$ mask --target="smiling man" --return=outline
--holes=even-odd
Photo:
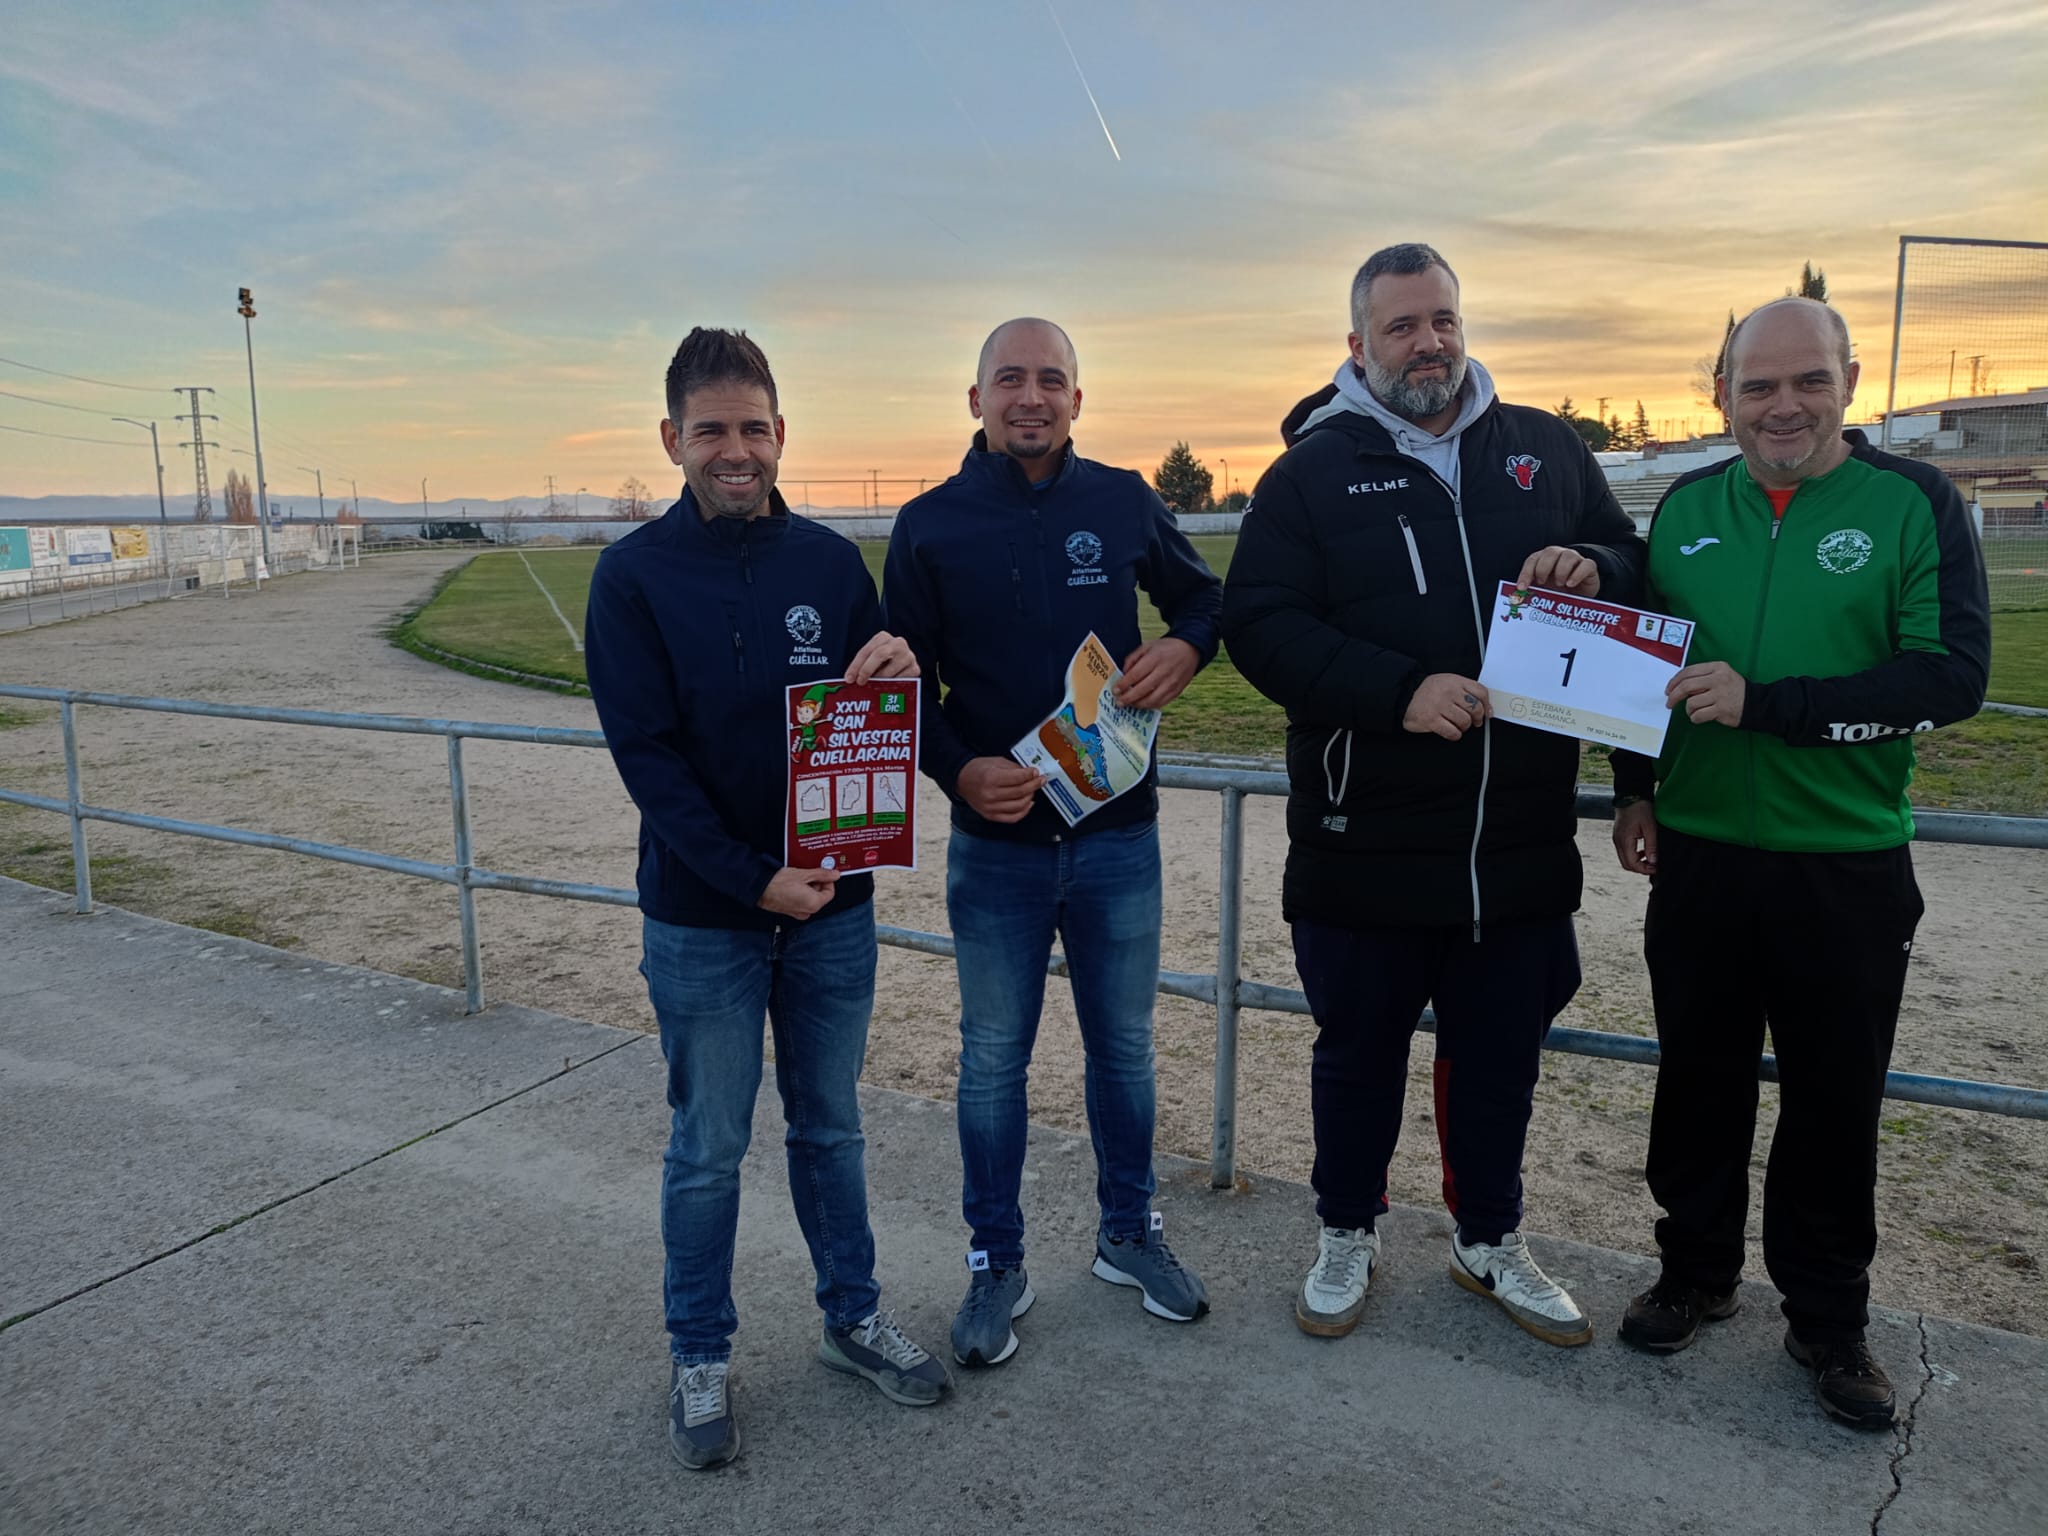
[[[1220,587],[1142,476],[1079,457],[1069,440],[1082,400],[1075,350],[1063,329],[1043,319],[1018,319],[998,327],[983,346],[967,405],[982,425],[957,475],[902,508],[893,530],[883,586],[890,623],[915,650],[927,680],[922,765],[954,803],[946,887],[962,1002],[957,1122],[964,1166],[963,1211],[972,1233],[969,1289],[952,1327],[954,1358],[969,1366],[999,1365],[1018,1348],[1011,1321],[1032,1306],[1020,1202],[1027,1124],[1026,1081],[1055,933],[1062,940],[1086,1055],[1086,1105],[1097,1162],[1100,1221],[1092,1271],[1104,1280],[1142,1290],[1145,1310],[1173,1321],[1193,1321],[1209,1308],[1202,1282],[1175,1257],[1152,1210],[1155,1092],[1152,1026],[1158,971],[1162,895],[1154,773],[1071,828],[1037,793],[1043,781],[1008,755],[1061,704],[1071,657],[1091,630],[1123,664],[1117,700],[1137,709],[1168,706],[1215,651]],[[1142,641],[1136,602],[1142,589],[1167,621],[1167,635]]]
[[[1366,260],[1351,282],[1349,351],[1332,385],[1300,403],[1281,428],[1289,447],[1258,483],[1228,576],[1223,629],[1245,679],[1287,710],[1288,853],[1281,898],[1317,1031],[1311,1070],[1319,1251],[1296,1295],[1297,1325],[1314,1336],[1341,1337],[1357,1326],[1382,1249],[1376,1220],[1387,1211],[1388,1169],[1401,1129],[1410,1045],[1425,1005],[1435,1005],[1435,1113],[1446,1202],[1456,1219],[1448,1273],[1540,1339],[1565,1346],[1587,1343],[1591,1325],[1572,1297],[1541,1269],[1522,1234],[1522,1157],[1546,1031],[1581,979],[1573,920],[1583,882],[1574,806],[1577,742],[1494,720],[1481,672],[1492,595],[1503,579],[1628,602],[1639,587],[1643,546],[1582,440],[1552,413],[1499,401],[1487,371],[1465,351],[1458,279],[1433,247],[1415,243],[1387,247]]]
[[[789,1126],[785,1154],[798,1223],[810,1252],[824,1324],[818,1355],[828,1367],[868,1379],[892,1400],[917,1407],[938,1401],[948,1373],[879,1309],[857,1089],[870,1019],[877,959],[871,878],[782,865],[790,682],[916,675],[909,647],[881,629],[878,596],[854,544],[791,511],[774,487],[786,431],[766,357],[744,333],[697,328],[679,346],[668,371],[661,443],[686,480],[681,500],[604,551],[592,577],[586,619],[587,677],[609,750],[641,816],[638,875],[644,974],[660,1031],[672,1121],[662,1185],[665,1318],[671,1346],[670,1445],[685,1466],[705,1469],[729,1461],[740,1449],[729,1376],[740,1164],[748,1145],[763,1066],[763,1015],[774,1032],[776,1077]]]
[[[1661,1052],[1647,1163],[1663,1266],[1659,1282],[1628,1305],[1620,1335],[1642,1349],[1665,1354],[1690,1346],[1700,1325],[1738,1309],[1761,1048],[1768,1025],[1783,1087],[1763,1196],[1766,1269],[1783,1295],[1787,1351],[1812,1370],[1819,1402],[1831,1416],[1861,1428],[1886,1428],[1895,1418],[1895,1390],[1865,1343],[1879,1111],[1921,901],[1910,860],[1912,736],[1975,714],[1985,696],[1989,635],[1985,573],[1965,505],[1940,470],[1879,452],[1842,424],[1860,374],[1841,315],[1818,301],[1789,297],[1754,310],[1729,336],[1720,396],[1742,456],[1679,478],[1662,499],[1650,530],[1650,603],[1696,623],[1690,664],[1666,690],[1675,713],[1659,760],[1616,753],[1614,842],[1624,869],[1654,877],[1644,932]]]

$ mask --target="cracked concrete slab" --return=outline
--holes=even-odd
[[[931,1411],[900,1408],[815,1362],[818,1315],[779,1151],[779,1101],[766,1085],[743,1178],[735,1371],[745,1450],[731,1469],[691,1475],[671,1463],[665,1441],[656,1190],[666,1119],[656,1044],[636,1036],[618,1049],[226,1231],[0,1332],[0,1528],[9,1532],[650,1532],[685,1525],[724,1532],[1129,1529],[1235,1533],[1328,1526],[1388,1536],[1471,1528],[1531,1533],[1865,1533],[1891,1487],[1895,1437],[1853,1433],[1822,1418],[1764,1287],[1683,1356],[1653,1360],[1613,1338],[1624,1301],[1650,1277],[1642,1259],[1537,1237],[1536,1251],[1597,1319],[1595,1342],[1566,1352],[1540,1344],[1445,1276],[1449,1223],[1436,1212],[1396,1210],[1364,1323],[1348,1340],[1306,1339],[1291,1323],[1291,1292],[1313,1250],[1312,1199],[1302,1186],[1257,1178],[1217,1193],[1196,1164],[1162,1163],[1159,1205],[1177,1248],[1206,1275],[1216,1310],[1188,1328],[1145,1317],[1135,1296],[1092,1279],[1093,1159],[1086,1138],[1033,1128],[1025,1194],[1037,1306],[1019,1327],[1023,1350],[1000,1370],[959,1374],[952,1400]],[[393,1026],[350,1000],[362,972],[304,978],[267,950],[223,991],[210,940],[152,958],[153,990],[151,1060],[199,1079],[233,1070],[222,1037],[248,1029],[279,1067],[244,1080],[292,1112],[369,1122],[448,1083],[476,1089],[478,1041],[442,1028],[395,1072],[336,1078],[351,1051],[375,1058]],[[1929,1378],[1883,1531],[2039,1531],[2048,1345],[1932,1320]],[[915,1337],[940,1345],[965,1281],[951,1106],[865,1089],[872,1212],[885,1296]],[[148,1096],[130,1154],[167,1126],[172,1153],[147,1181],[123,1171],[110,1192],[190,1208],[215,1184],[261,1180],[271,1156],[332,1148],[171,1092],[168,1110]],[[70,1116],[0,1120],[37,1181],[9,1210],[89,1199],[73,1222],[86,1228],[111,1195],[67,1168]],[[89,925],[53,921],[30,952],[41,972],[90,970],[94,950],[152,924],[111,913]],[[300,1098],[275,1013],[310,989],[338,1022],[303,1038],[330,1091]],[[1921,1353],[1915,1318],[1880,1312],[1871,1342],[1903,1384]],[[103,1137],[68,1152],[90,1174],[117,1146]],[[109,986],[106,1009],[134,1009],[138,994]]]

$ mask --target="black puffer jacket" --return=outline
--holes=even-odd
[[[1574,840],[1578,742],[1498,720],[1456,742],[1404,730],[1401,719],[1418,685],[1430,673],[1480,674],[1485,594],[1518,575],[1526,556],[1545,545],[1570,545],[1600,565],[1600,596],[1625,603],[1639,601],[1646,549],[1585,444],[1564,421],[1544,411],[1494,402],[1461,433],[1457,492],[1420,460],[1402,453],[1383,424],[1347,410],[1296,436],[1301,420],[1335,394],[1329,388],[1299,404],[1282,431],[1292,446],[1263,476],[1248,507],[1227,580],[1222,633],[1238,671],[1288,712],[1289,850],[1283,889],[1285,918],[1354,927],[1528,920],[1576,911],[1583,875]]]

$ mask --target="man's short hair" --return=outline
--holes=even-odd
[[[1392,245],[1375,252],[1358,270],[1352,282],[1350,305],[1353,331],[1361,335],[1367,332],[1366,320],[1371,284],[1377,277],[1388,275],[1412,275],[1440,266],[1450,277],[1455,287],[1458,281],[1447,261],[1432,247],[1424,243],[1410,242]]]
[[[674,354],[666,376],[666,398],[669,418],[679,427],[683,426],[687,395],[692,391],[720,383],[762,387],[768,397],[771,413],[779,414],[777,390],[769,364],[762,350],[742,330],[735,331],[697,326],[684,339]]]
[[[1825,316],[1836,336],[1838,360],[1842,375],[1845,379],[1854,356],[1850,333],[1844,317],[1831,305],[1824,301],[1802,296],[1790,295],[1758,306],[1742,318],[1727,335],[1721,358],[1721,372],[1716,378],[1725,377],[1734,359],[1738,340],[1749,322],[1762,312],[1784,305],[1812,306]]]

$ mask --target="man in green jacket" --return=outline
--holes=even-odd
[[[1768,1023],[1781,1077],[1780,1112],[1765,1182],[1763,1244],[1767,1270],[1784,1297],[1787,1351],[1812,1370],[1821,1406],[1834,1418],[1868,1429],[1893,1423],[1897,1395],[1865,1343],[1880,1103],[1921,899],[1910,863],[1912,736],[1972,716],[1982,704],[1988,665],[1988,602],[1981,556],[1961,497],[1938,469],[1879,452],[1841,423],[1859,377],[1845,322],[1824,303],[1791,297],[1756,309],[1730,335],[1720,396],[1742,456],[1679,478],[1662,499],[1650,529],[1649,605],[1695,621],[1691,661],[1666,691],[1675,713],[1659,760],[1616,754],[1614,840],[1623,868],[1653,877],[1644,938],[1662,1052],[1647,1164],[1662,1260],[1661,1279],[1628,1306],[1621,1337],[1660,1354],[1686,1348],[1700,1324],[1737,1310],[1761,1049]]]

